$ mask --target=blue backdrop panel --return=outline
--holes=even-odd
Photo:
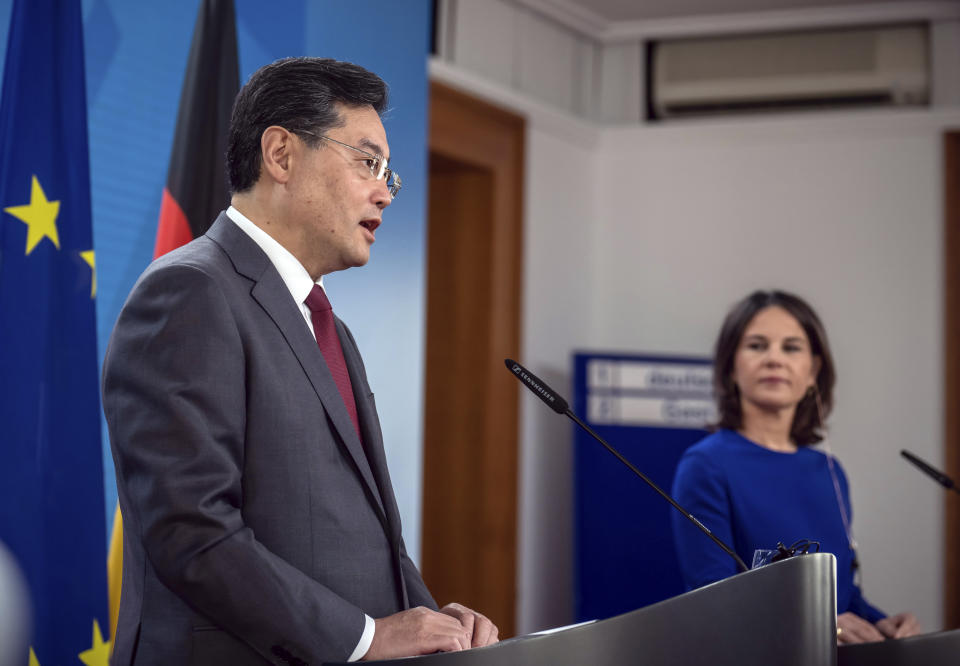
[[[575,426],[574,450],[575,526],[575,613],[577,621],[608,617],[642,607],[682,593],[684,589],[676,559],[669,514],[676,510],[584,431]],[[629,354],[577,353],[574,357],[574,410],[586,423],[664,490],[669,492],[678,460],[686,449],[706,434],[703,424],[713,416],[709,388],[710,359]],[[597,376],[597,368],[612,368],[615,375],[610,383]],[[629,368],[633,372],[616,373],[617,368]]]
[[[385,0],[364,0],[348,3],[331,0],[284,0],[278,3],[236,0],[238,45],[241,81],[262,65],[281,57],[307,55],[352,59],[384,77],[391,89],[391,106],[384,119],[395,166],[404,179],[403,192],[385,214],[369,266],[330,277],[331,299],[358,339],[378,403],[392,478],[400,507],[407,547],[416,558],[419,541],[425,235],[427,84],[426,64],[432,15],[430,0],[409,0],[401,5]],[[121,0],[81,0],[84,27],[93,233],[97,262],[97,324],[98,358],[102,356],[120,308],[138,276],[152,260],[162,190],[166,179],[178,104],[199,0],[174,0],[162,3]],[[103,458],[108,539],[116,502],[114,471],[104,426]],[[0,72],[4,61],[12,0],[0,0]]]

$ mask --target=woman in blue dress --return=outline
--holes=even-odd
[[[851,526],[851,510],[847,479],[839,463],[830,454],[811,448],[823,439],[823,423],[832,406],[835,371],[823,325],[811,307],[795,295],[778,291],[756,291],[734,306],[726,317],[715,346],[714,383],[719,415],[718,430],[687,450],[679,464],[673,488],[675,498],[748,563],[757,549],[773,549],[779,541],[787,545],[803,539],[819,542],[821,551],[833,553],[837,559],[838,643],[856,643],[917,635],[921,629],[912,612],[889,616],[866,601],[856,581],[858,565]],[[677,513],[673,525],[681,571],[689,590],[737,573],[729,556],[705,542],[703,534]]]

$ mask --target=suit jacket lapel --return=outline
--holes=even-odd
[[[219,244],[231,259],[237,272],[255,282],[250,295],[261,305],[277,326],[300,363],[330,419],[367,486],[374,504],[386,529],[390,532],[379,490],[360,441],[340,394],[315,340],[311,335],[302,315],[276,269],[257,244],[222,212],[206,235]]]
[[[357,346],[346,326],[337,318],[336,325],[354,392],[364,447],[380,492],[380,497],[385,510],[387,522],[385,526],[392,548],[396,581],[397,600],[400,609],[408,609],[410,605],[401,556],[401,523],[395,496],[392,489],[379,422],[373,398],[370,392],[362,362]]]
[[[382,438],[374,402],[367,394],[369,390],[360,356],[355,342],[343,323],[337,317],[336,326],[344,355],[344,359],[350,376],[358,412],[358,417],[363,437],[363,443],[379,492],[379,496],[389,524],[389,533],[392,542],[399,543],[400,531],[399,513],[389,475]]]

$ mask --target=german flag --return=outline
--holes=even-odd
[[[232,0],[204,0],[199,9],[181,95],[176,128],[166,184],[163,194],[154,254],[155,258],[205,233],[219,212],[229,205],[229,196],[226,183],[225,158],[231,109],[239,88],[238,62],[234,4]]]
[[[225,160],[229,123],[233,102],[239,90],[239,75],[234,0],[203,0],[199,8],[182,89],[166,185],[163,191],[154,252],[156,258],[204,234],[218,214],[229,205]],[[115,635],[122,577],[122,519],[117,506],[112,532],[108,565],[111,636]]]

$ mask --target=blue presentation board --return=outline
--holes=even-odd
[[[672,597],[684,591],[676,558],[670,522],[675,509],[581,428],[574,426],[574,501],[575,511],[574,602],[576,621],[610,617]],[[712,392],[712,366],[709,358],[581,352],[574,355],[574,412],[641,471],[669,494],[677,464],[684,451],[707,433],[706,426],[716,418]]]

